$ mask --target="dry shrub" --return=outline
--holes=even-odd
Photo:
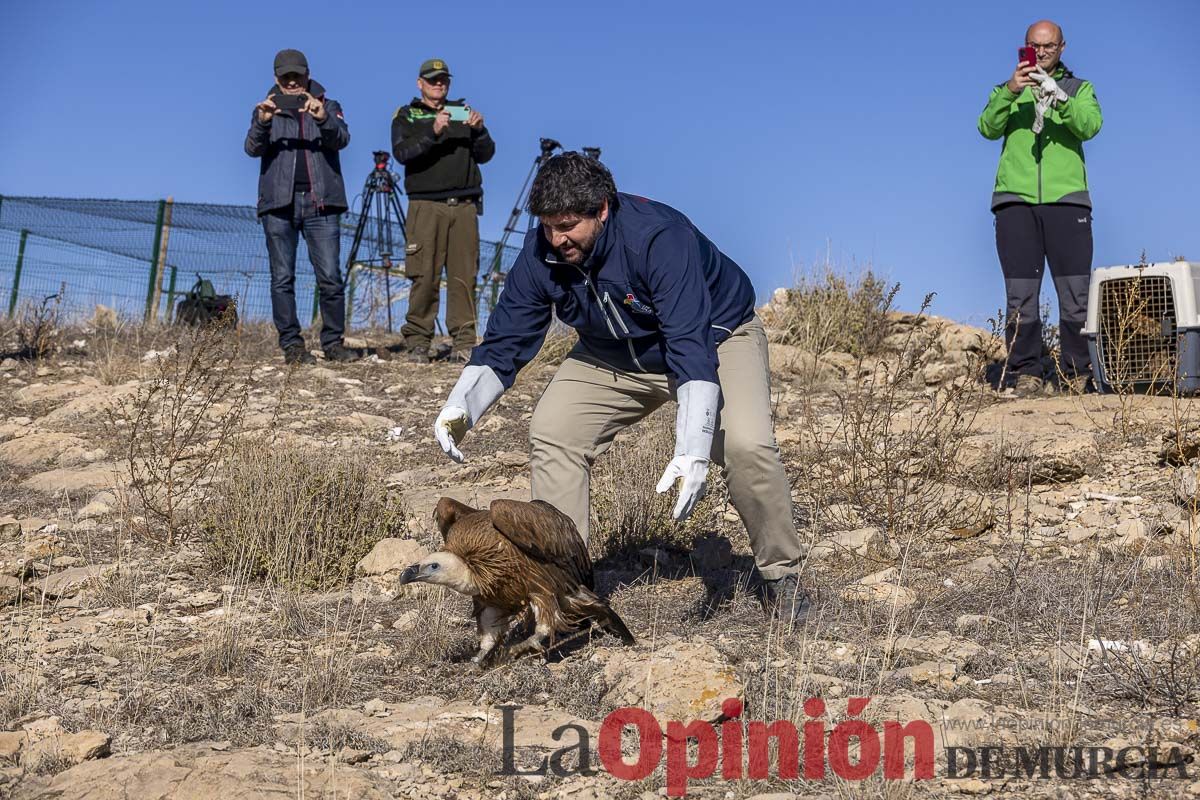
[[[165,543],[170,544],[190,528],[191,518],[184,512],[200,498],[227,444],[240,426],[248,399],[248,382],[236,379],[237,341],[214,329],[183,333],[173,345],[153,357],[152,375],[140,385],[135,395],[108,414],[114,427],[126,431],[125,458],[131,477],[131,488],[149,516],[165,526]],[[156,534],[147,527],[146,534],[156,539]]]
[[[335,452],[303,450],[292,446],[250,440],[238,445],[218,470],[205,511],[205,546],[216,567],[229,571],[235,580],[263,579],[269,583],[291,588],[322,590],[348,581],[356,564],[378,540],[399,534],[406,517],[400,504],[388,497],[377,475],[357,458]]]
[[[968,376],[918,393],[913,389],[923,384],[921,377],[937,349],[934,345],[941,333],[938,325],[913,325],[895,356],[869,363],[860,358],[855,374],[869,376],[834,392],[833,417],[810,401],[804,411],[800,457],[806,468],[796,486],[812,515],[829,515],[840,530],[875,524],[894,537],[927,531],[944,522],[949,506],[959,508],[972,497],[956,491],[954,486],[970,482],[961,465],[960,450],[972,433],[976,416],[986,401],[986,389],[976,376],[982,372],[982,362],[968,366]]]
[[[34,360],[40,360],[55,353],[59,348],[63,333],[61,322],[61,303],[66,287],[65,282],[57,294],[44,297],[40,302],[28,301],[23,304],[17,325],[18,354],[23,358]]]
[[[713,529],[714,517],[724,508],[719,470],[710,467],[708,493],[685,523],[679,524],[670,516],[678,494],[673,490],[659,495],[655,488],[674,451],[674,404],[668,404],[620,437],[593,470],[591,480],[592,521],[588,547],[595,559],[652,546],[664,545],[688,551],[699,532]]]
[[[829,263],[809,273],[798,275],[794,287],[784,290],[782,302],[773,301],[767,312],[765,322],[772,330],[776,341],[794,346],[818,356],[830,352],[845,352],[857,356],[871,356],[883,352],[885,340],[891,331],[887,317],[900,284],[890,285],[868,269],[856,276],[846,274]]]

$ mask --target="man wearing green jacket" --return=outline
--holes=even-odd
[[[1071,389],[1082,392],[1089,373],[1089,355],[1082,327],[1085,320],[1093,248],[1091,205],[1082,143],[1097,135],[1103,122],[1092,84],[1075,76],[1060,59],[1066,45],[1061,27],[1051,21],[1039,21],[1026,32],[1026,46],[1036,51],[1036,65],[1019,62],[1009,81],[994,87],[978,122],[978,130],[988,140],[1004,139],[992,200],[998,253],[1006,284],[1006,342],[1008,349],[1008,375],[1014,378],[1017,396],[1033,396],[1043,389],[1041,327],[1038,303],[1044,267],[1048,261],[1059,299],[1061,356],[1059,367]]]

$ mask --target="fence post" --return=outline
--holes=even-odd
[[[167,292],[168,296],[165,323],[170,324],[173,317],[173,310],[175,294],[176,276],[177,268],[171,265],[169,284]]]
[[[167,271],[167,257],[171,228],[173,208],[173,196],[169,196],[166,200],[165,212],[163,217],[161,243],[159,250],[158,265],[158,275],[152,301],[152,312],[155,319],[157,319],[160,306],[162,293]]]
[[[166,204],[164,200],[158,201],[155,237],[152,252],[150,273],[146,301],[144,320],[150,322],[152,306],[157,279],[158,265],[161,245]]]
[[[19,246],[9,304],[8,313],[8,317],[13,318],[18,300],[19,287],[27,238],[29,231],[22,229],[20,237]]]

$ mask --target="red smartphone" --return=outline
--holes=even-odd
[[[1027,46],[1019,48],[1019,60],[1024,63],[1030,66],[1037,66],[1037,55],[1036,48]]]

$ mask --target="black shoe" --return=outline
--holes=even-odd
[[[792,573],[775,580],[764,581],[765,597],[765,606],[776,618],[786,623],[797,624],[804,621],[812,607],[807,593],[800,587],[799,575]]]
[[[284,360],[285,364],[296,364],[311,365],[316,363],[316,359],[307,349],[303,343],[297,343],[284,348]]]
[[[348,348],[341,344],[336,344],[324,349],[324,354],[327,361],[346,363],[357,361],[361,358],[361,354],[356,350]]]
[[[430,355],[427,347],[418,346],[407,351],[405,355],[405,360],[411,363],[428,364],[430,361]]]

